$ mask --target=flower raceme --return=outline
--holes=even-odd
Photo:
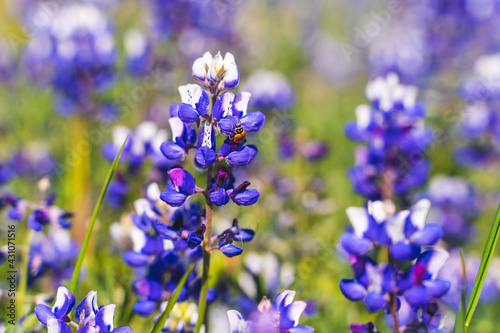
[[[425,222],[430,206],[430,202],[426,199],[422,199],[415,204],[410,210],[404,210],[394,214],[394,207],[392,203],[377,201],[368,203],[368,208],[363,208],[351,207],[347,209],[347,214],[352,225],[352,231],[349,231],[341,236],[340,243],[345,250],[350,254],[357,255],[362,255],[377,246],[381,246],[388,247],[391,254],[394,258],[403,261],[413,260],[419,255],[421,246],[426,246],[435,245],[441,238],[443,233],[441,227],[435,224],[426,225]]]

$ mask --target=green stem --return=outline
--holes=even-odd
[[[70,290],[74,295],[79,277],[81,268],[86,251],[89,244],[93,229],[101,206],[104,199],[105,194],[114,172],[118,164],[121,153],[126,142],[128,138],[128,136],[124,141],[118,153],[113,162],[109,171],[105,182],[102,187],[100,195],[97,202],[88,228],[85,237],[78,259],[75,266],[70,285]]]
[[[158,333],[162,332],[162,330],[166,322],[171,311],[176,303],[178,297],[187,280],[189,276],[193,270],[195,266],[193,262],[188,268],[188,269],[177,286],[175,291],[168,301],[166,308],[157,321],[152,329],[151,333]]]
[[[391,313],[391,317],[392,315],[394,333],[400,333],[399,321],[398,320],[396,304],[396,299],[395,292],[391,292],[390,295],[391,309],[390,307]],[[388,260],[390,265],[394,272],[395,276],[395,282],[397,286],[397,276],[395,266],[394,259],[390,253],[388,248],[387,247]]]
[[[213,167],[212,165],[208,167],[207,174],[207,182],[205,191],[206,197],[206,220],[205,224],[206,228],[204,236],[203,249],[203,263],[202,284],[199,301],[198,312],[198,320],[195,329],[195,333],[199,333],[202,325],[204,321],[206,309],[206,298],[208,289],[208,285],[210,264],[210,259],[211,235],[212,223],[213,205],[209,198],[208,192],[213,172]]]
[[[18,293],[17,316],[18,319],[21,319],[23,312],[24,301],[25,299],[27,287],[29,271],[29,253],[31,241],[34,231],[28,228],[26,236],[24,240],[22,251],[22,260],[20,272],[20,277]],[[19,325],[18,330],[22,331],[21,325]]]

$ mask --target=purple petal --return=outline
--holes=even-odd
[[[114,328],[114,317],[116,306],[115,304],[110,304],[102,307],[98,312],[95,317],[95,323],[98,328],[99,326],[99,332],[102,333],[108,333],[113,332]]]
[[[239,167],[248,165],[253,159],[256,155],[257,153],[257,149],[255,146],[251,145],[246,145],[248,146],[244,146],[241,150],[234,151],[228,154],[226,159],[229,164],[234,167]]]
[[[157,223],[155,226],[155,230],[157,231],[161,238],[165,239],[174,240],[178,239],[179,237],[178,233],[172,228],[166,225],[161,223]]]
[[[157,306],[156,302],[144,300],[138,300],[133,306],[133,311],[138,314],[142,316],[147,316],[154,312],[156,310]]]
[[[172,118],[179,117],[179,112],[180,104],[182,103],[172,103],[169,108],[170,118]]]
[[[295,301],[285,307],[285,312],[280,314],[280,325],[282,329],[288,329],[293,327],[297,325],[299,321],[300,317],[307,306],[307,303],[303,301]]]
[[[238,118],[234,116],[229,116],[225,118],[224,118],[219,121],[219,126],[221,130],[221,132],[225,134],[226,135],[231,135],[233,134],[236,127],[236,124],[239,123]]]
[[[386,303],[385,295],[375,292],[371,292],[364,298],[364,303],[369,312],[375,312],[385,307]]]
[[[415,232],[410,238],[413,243],[420,245],[434,245],[439,242],[443,235],[443,231],[440,225],[434,224],[430,224],[425,226],[422,230]]]
[[[200,166],[207,166],[212,165],[215,163],[216,159],[216,153],[211,149],[207,147],[202,147],[198,149],[196,153],[195,158],[196,163]]]
[[[404,295],[406,299],[411,306],[415,308],[420,307],[427,305],[430,300],[430,295],[427,291],[425,287],[421,286],[417,286],[408,290],[404,293]]]
[[[229,201],[229,197],[225,189],[221,188],[218,188],[218,189],[210,193],[210,200],[213,204],[217,206],[221,206],[227,204]]]
[[[71,292],[65,286],[59,286],[57,293],[56,301],[52,309],[52,311],[57,319],[62,319],[66,315],[71,312],[75,304],[75,298]]]
[[[439,278],[438,278],[434,280],[424,280],[422,283],[423,285],[427,290],[431,297],[440,297],[444,295],[450,289],[451,285],[449,281]]]
[[[405,244],[404,242],[400,242],[398,243],[390,246],[390,252],[393,257],[398,260],[403,261],[409,261],[413,260],[419,256],[420,252],[420,246],[412,244]]]
[[[162,284],[152,279],[139,279],[133,283],[133,287],[135,292],[139,298],[147,298],[150,300],[157,301],[161,300],[162,296],[163,289],[162,288]]]
[[[42,324],[47,325],[47,320],[51,318],[55,318],[54,313],[53,313],[51,308],[43,304],[39,304],[37,305],[36,305],[34,310],[37,318]]]
[[[173,207],[178,207],[182,205],[183,205],[187,198],[187,196],[174,190],[165,190],[167,191],[162,191],[160,195],[160,199],[168,204]]]
[[[259,191],[255,189],[249,189],[242,192],[236,193],[238,192],[234,192],[231,194],[231,198],[237,205],[248,206],[255,204],[258,200],[260,195]]]
[[[133,251],[128,251],[124,253],[123,252],[122,260],[128,265],[135,267],[147,265],[149,262],[149,256],[144,254]]]
[[[132,329],[130,327],[126,326],[118,328],[115,328],[113,331],[113,333],[133,333]]]
[[[199,118],[199,112],[190,105],[185,103],[181,103],[179,107],[179,111],[178,115],[181,120],[186,123],[191,123],[196,122]]]
[[[83,319],[79,323],[85,326],[89,320],[95,317],[95,315],[98,311],[97,300],[97,291],[90,291],[76,308],[75,313],[75,318],[79,321],[83,314]]]
[[[239,227],[235,233],[234,231],[233,238],[235,241],[246,242],[251,241],[254,237],[255,233],[253,230],[249,229],[239,229]]]
[[[195,178],[187,171],[181,168],[174,168],[167,172],[176,190],[186,195],[186,196],[193,195],[195,191]]]
[[[361,284],[353,280],[351,280],[343,279],[340,283],[340,289],[344,296],[348,299],[352,301],[359,301],[363,299],[367,294],[367,291],[365,287]]]
[[[278,309],[281,311],[285,311],[285,307],[292,303],[296,293],[295,291],[288,290],[284,290],[277,295],[273,301],[273,305]]]
[[[166,141],[168,142],[163,142],[160,147],[160,150],[165,157],[170,160],[174,160],[181,159],[184,157],[185,153],[184,149],[175,143],[171,141]]]
[[[288,329],[288,332],[291,333],[312,333],[314,332],[314,328],[309,326],[301,325],[296,325],[298,326]]]
[[[214,106],[212,114],[214,119],[219,122],[223,117],[225,117],[229,116],[232,111],[232,107],[234,98],[234,94],[232,93],[224,93],[223,95],[218,98]]]
[[[240,119],[240,122],[242,126],[246,132],[256,132],[258,131],[264,126],[266,118],[264,114],[262,112],[258,111],[256,112],[251,112],[249,113],[244,117]]]
[[[373,243],[369,240],[362,238],[358,238],[355,234],[351,233],[345,233],[340,237],[339,241],[342,247],[350,254],[361,255],[367,252],[373,248]]]
[[[239,255],[243,252],[243,248],[236,246],[232,244],[226,244],[220,247],[220,251],[226,255],[228,257],[233,257]]]

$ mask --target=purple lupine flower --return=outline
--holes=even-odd
[[[172,160],[176,160],[183,161],[186,157],[190,148],[194,148],[194,145],[196,141],[196,133],[193,127],[184,123],[181,119],[176,116],[172,116],[169,120],[170,125],[172,134],[172,141],[166,141],[161,144],[160,149],[163,154],[167,159]]]
[[[398,290],[403,293],[404,297],[412,307],[423,307],[427,305],[432,298],[438,298],[444,295],[450,288],[450,282],[444,279],[438,277],[439,271],[448,257],[448,252],[436,248],[425,251],[421,253],[414,264],[402,275],[398,281]]]
[[[233,222],[232,227],[224,231],[219,237],[219,248],[222,253],[229,257],[233,257],[239,255],[243,252],[243,248],[239,246],[233,244],[233,241],[240,242],[247,242],[252,240],[254,236],[255,232],[250,229],[243,229],[239,227],[237,219],[234,219]]]
[[[372,105],[361,105],[356,108],[356,122],[350,122],[346,124],[345,130],[348,137],[355,141],[364,142],[366,146],[359,147],[356,151],[356,165],[350,169],[349,176],[356,191],[371,200],[390,199],[394,193],[404,197],[408,192],[424,183],[427,178],[429,167],[429,163],[425,157],[424,152],[430,144],[433,137],[432,132],[422,124],[426,112],[422,105],[416,102],[417,88],[400,84],[398,76],[392,72],[385,77],[380,77],[369,83],[366,88],[366,95]]]
[[[24,68],[36,82],[43,78],[52,86],[56,94],[56,112],[64,116],[70,116],[76,113],[90,114],[99,119],[107,121],[116,117],[117,111],[112,105],[99,102],[92,95],[106,91],[114,84],[114,67],[117,59],[113,28],[107,19],[98,8],[90,4],[70,4],[61,7],[51,13],[53,17],[37,27],[37,32],[27,45],[22,62]],[[47,10],[44,6],[36,6],[39,12]],[[30,25],[29,18],[26,25]]]
[[[112,131],[113,141],[104,143],[101,149],[102,154],[109,162],[113,161],[126,138],[128,138],[120,157],[120,161],[128,163],[128,173],[136,174],[147,159],[151,160],[158,167],[160,161],[164,160],[160,148],[161,143],[168,138],[168,134],[166,130],[159,128],[154,122],[148,121],[144,121],[138,125],[134,132],[125,126],[115,126]]]
[[[196,186],[195,179],[189,172],[181,168],[175,168],[168,171],[168,174],[171,180],[167,186],[170,187],[166,190],[161,192],[160,199],[170,205],[174,207],[178,207],[185,203],[186,199],[190,196],[194,194],[196,190]]]
[[[293,106],[295,102],[295,94],[293,88],[287,79],[282,74],[275,72],[264,70],[259,70],[248,77],[248,78],[244,85],[243,89],[251,94],[252,98],[249,107],[269,111],[273,110],[284,111],[290,110]]]
[[[409,210],[404,210],[397,213],[393,211],[393,204],[386,203],[379,201],[369,202],[367,209],[351,207],[347,209],[347,214],[353,227],[353,232],[348,232],[342,235],[340,239],[340,244],[348,253],[356,255],[361,255],[369,251],[375,246],[387,246],[394,258],[404,261],[415,259],[420,252],[420,246],[434,245],[441,239],[442,233],[441,227],[435,224],[424,225],[430,205],[430,201],[423,199],[418,202]]]
[[[379,332],[376,328],[374,324],[371,322],[369,322],[365,324],[353,324],[349,325],[349,329],[351,333],[377,333]]]
[[[227,52],[223,58],[219,52],[213,57],[208,51],[202,57],[195,60],[192,67],[192,76],[201,84],[207,87],[212,87],[221,90],[232,90],[239,84],[240,78],[237,66],[234,57],[231,53]]]
[[[129,73],[135,76],[143,76],[149,73],[147,72],[154,67],[156,60],[154,54],[152,41],[141,31],[137,29],[130,29],[126,31],[124,38],[124,43],[126,59],[126,67]]]
[[[246,181],[234,188],[234,184],[235,180],[229,168],[220,167],[211,181],[212,185],[209,191],[209,196],[212,203],[217,206],[221,206],[227,204],[231,198],[236,205],[248,206],[256,203],[260,195],[259,191],[255,189],[248,189],[250,182]]]
[[[463,115],[457,127],[458,134],[462,139],[468,140],[455,151],[455,158],[459,164],[473,168],[490,167],[498,162],[500,157],[500,151],[498,148],[498,130],[500,123],[500,117],[496,106],[500,98],[500,68],[497,63],[500,59],[500,54],[484,55],[477,59],[474,67],[475,71],[471,79],[464,82],[460,92],[464,100]]]
[[[269,332],[268,331],[283,333],[290,332],[304,333],[315,332],[312,327],[298,324],[301,315],[307,306],[306,302],[300,301],[292,301],[295,296],[295,291],[285,290],[278,294],[272,303],[268,298],[264,298],[260,303],[257,311],[252,312],[248,319],[236,310],[229,310],[227,314],[230,326],[231,333]]]
[[[460,245],[471,239],[474,234],[474,228],[471,223],[479,214],[482,211],[481,198],[479,194],[472,184],[463,179],[455,177],[437,176],[431,179],[428,189],[423,195],[431,201],[432,207],[429,213],[428,222],[437,224],[442,226],[443,232],[443,240],[452,245]]]
[[[131,327],[126,327],[114,328],[114,316],[116,305],[112,304],[106,305],[98,308],[97,303],[97,292],[93,291],[89,292],[79,305],[75,308],[75,318],[78,323],[72,322],[68,316],[75,306],[75,299],[71,292],[66,288],[62,286],[58,288],[57,297],[53,309],[43,304],[38,304],[35,308],[35,314],[38,320],[43,324],[47,326],[49,332],[55,332],[68,333],[73,332],[67,322],[79,328],[76,332],[81,333],[103,332],[104,333],[132,333]]]
[[[182,103],[179,106],[178,116],[183,122],[188,123],[192,123],[197,121],[201,117],[207,116],[208,111],[209,107],[210,101],[207,94],[199,85],[195,84],[187,84],[179,87],[179,91],[181,98]]]
[[[396,278],[394,270],[387,264],[383,263],[378,265],[368,257],[350,255],[349,260],[354,272],[354,279],[349,280],[345,279],[340,282],[340,289],[346,298],[352,301],[362,301],[366,307],[370,312],[378,311],[387,307],[388,299],[388,294],[394,291],[396,287]]]

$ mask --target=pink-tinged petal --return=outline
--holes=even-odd
[[[195,178],[187,171],[181,168],[174,168],[167,172],[176,190],[188,196],[194,194],[195,190]]]
[[[95,327],[91,326],[84,326],[77,330],[76,333],[99,333],[97,329]]]

